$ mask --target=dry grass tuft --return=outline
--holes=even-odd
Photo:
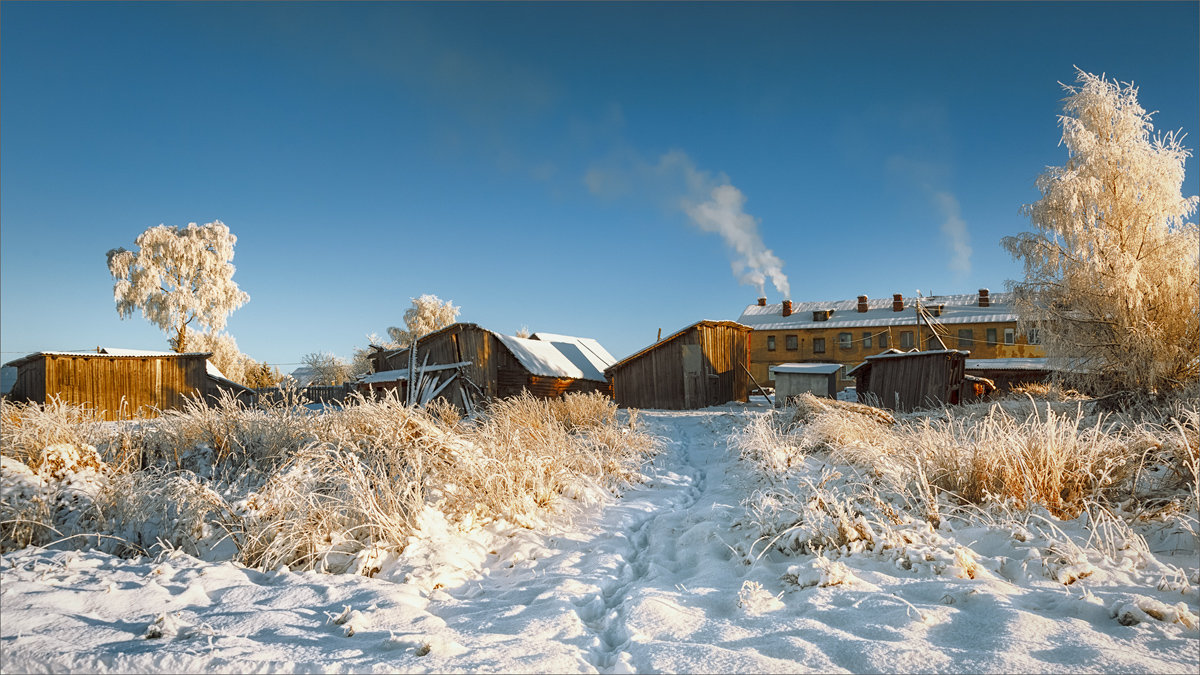
[[[295,397],[255,409],[228,395],[217,401],[192,400],[181,410],[128,424],[100,424],[87,410],[54,404],[45,407],[3,404],[3,495],[0,499],[0,546],[5,550],[70,537],[74,545],[98,545],[124,555],[167,547],[205,556],[232,542],[242,563],[260,567],[288,566],[329,571],[363,570],[356,562],[367,550],[401,549],[416,530],[421,511],[434,507],[450,522],[505,517],[521,520],[571,497],[616,490],[639,477],[638,467],[655,449],[655,441],[630,422],[619,424],[617,406],[602,396],[572,394],[553,402],[526,396],[494,402],[475,418],[464,420],[450,407],[408,408],[393,395],[373,399],[353,398],[343,407],[313,411]]]

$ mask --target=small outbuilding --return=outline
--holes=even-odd
[[[702,408],[731,401],[747,402],[749,398],[749,327],[735,322],[706,320],[695,323],[611,365],[604,372],[611,382],[613,396],[618,406],[677,410]]]
[[[782,407],[789,399],[804,393],[810,393],[819,397],[837,398],[838,373],[842,370],[842,364],[832,363],[786,363],[769,367],[771,378],[775,383],[775,407]]]
[[[847,374],[857,379],[857,393],[860,402],[871,403],[899,412],[910,412],[919,408],[935,407],[946,404],[956,405],[974,392],[973,384],[965,378],[965,365],[969,352],[960,350],[937,350],[902,352],[893,349],[877,355],[866,357],[865,361]]]
[[[216,399],[224,390],[252,401],[253,391],[224,377],[208,360],[210,353],[182,353],[105,348],[97,348],[96,352],[71,352],[49,351],[34,353],[5,364],[17,368],[17,378],[10,395],[13,400],[45,403],[56,398],[63,403],[92,407],[105,421],[157,416],[159,410],[182,409],[188,398],[201,397]]]
[[[470,411],[480,400],[518,395],[523,391],[542,398],[557,398],[572,392],[599,392],[610,396],[611,390],[602,372],[616,360],[596,340],[540,332],[529,339],[496,333],[471,323],[456,323],[419,338],[414,359],[419,398],[427,400],[436,397],[443,397],[464,411]],[[409,385],[410,356],[407,348],[392,350],[377,350],[371,355],[375,372],[359,381],[360,390],[364,392],[395,389],[405,396]]]
[[[1002,393],[1007,392],[1020,385],[1045,382],[1049,379],[1052,369],[1047,358],[1032,358],[966,359],[965,369],[966,375],[987,379],[994,383],[996,390]]]

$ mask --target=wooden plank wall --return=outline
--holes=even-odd
[[[204,358],[125,357],[46,355],[44,359],[45,375],[45,400],[56,396],[65,403],[91,406],[106,420],[126,419],[138,416],[152,417],[157,415],[156,409],[181,409],[188,396],[203,395],[208,380]]]
[[[699,408],[731,401],[749,401],[749,377],[746,372],[749,354],[749,329],[727,325],[702,323],[694,326],[681,336],[657,346],[612,372],[613,395],[619,406],[628,407],[669,409],[674,410]],[[700,369],[698,376],[686,374],[684,355],[692,347],[700,348]]]
[[[963,354],[915,353],[909,356],[881,359],[872,362],[867,385],[869,392],[878,398],[883,407],[902,412],[910,412],[919,408],[933,407],[944,404],[955,404],[961,401],[965,360]]]

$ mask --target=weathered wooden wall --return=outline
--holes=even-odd
[[[155,408],[161,410],[182,408],[187,397],[206,394],[208,382],[205,357],[142,357],[86,356],[46,354],[20,367],[18,379],[26,369],[34,379],[39,370],[44,373],[41,397],[35,388],[30,391],[29,400],[44,402],[56,396],[64,403],[92,407],[106,420],[126,419],[136,416],[156,416]]]
[[[858,395],[870,394],[881,406],[900,412],[910,412],[919,408],[934,407],[944,404],[958,404],[961,399],[964,380],[966,353],[937,351],[933,352],[918,352],[869,360],[870,367],[859,380]]]
[[[750,328],[731,322],[700,322],[672,336],[613,366],[608,372],[612,382],[612,394],[619,406],[628,407],[673,409],[694,409],[732,401],[747,401],[749,394],[748,357]]]
[[[493,333],[474,324],[455,324],[422,338],[416,348],[416,363],[419,369],[427,360],[428,365],[470,362],[458,377],[467,377],[475,386],[469,388],[477,399],[476,386],[485,398],[516,396],[525,390],[537,397],[556,398],[572,392],[600,392],[611,395],[609,383],[580,379],[535,376],[527,370]],[[377,370],[406,369],[410,366],[407,349],[386,353],[376,366]],[[444,392],[448,400],[461,409],[465,409],[460,387],[452,383]],[[455,371],[441,371],[439,377],[448,378]]]

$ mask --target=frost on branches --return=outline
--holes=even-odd
[[[109,271],[115,279],[114,296],[120,316],[126,318],[139,308],[145,318],[167,332],[176,332],[171,339],[173,350],[181,353],[187,351],[187,329],[190,324],[218,331],[225,327],[227,316],[250,299],[248,294],[240,290],[232,279],[235,269],[231,263],[236,238],[222,222],[216,221],[202,226],[191,223],[184,229],[162,225],[149,228],[135,239],[136,253],[119,247],[107,253]]]
[[[425,294],[417,298],[412,298],[412,307],[405,311],[404,316],[406,329],[401,329],[397,327],[388,327],[388,334],[392,341],[400,345],[408,345],[416,338],[453,324],[461,309],[456,307],[449,301],[443,301],[433,294]]]
[[[1183,198],[1184,160],[1191,155],[1174,133],[1155,135],[1150,116],[1137,102],[1137,88],[1078,70],[1077,87],[1063,85],[1069,93],[1059,120],[1069,160],[1063,167],[1049,167],[1036,181],[1043,198],[1023,209],[1036,230],[1005,238],[1002,245],[1025,265],[1025,281],[1013,284],[1019,315],[1025,328],[1040,327],[1047,356],[1077,360],[1087,372],[1069,375],[1076,385],[1101,393],[1121,390],[1152,391],[1196,383],[1200,341],[1200,240],[1196,224],[1184,220],[1196,211],[1198,197]]]

